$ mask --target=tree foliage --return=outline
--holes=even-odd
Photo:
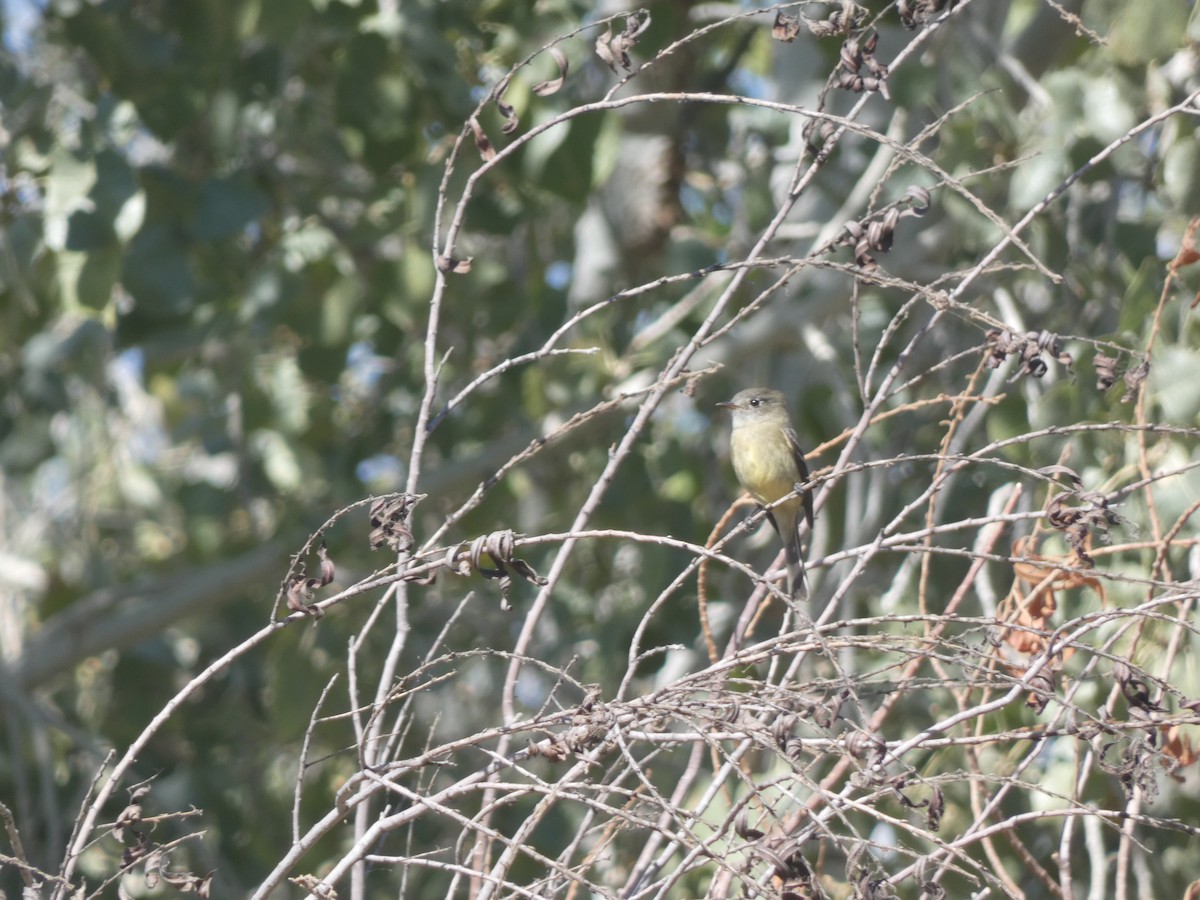
[[[0,231],[3,733],[0,792],[8,838],[0,890],[48,896],[496,896],[1176,896],[1198,877],[1187,855],[1197,833],[1196,543],[1200,261],[1200,17],[1185,0],[957,2],[609,5],[408,0],[52,0],[43,8],[8,5],[2,66],[3,227]],[[786,603],[762,514],[736,499],[717,402],[752,383],[784,389],[809,452],[818,523],[806,539],[812,603]]]

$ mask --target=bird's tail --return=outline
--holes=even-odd
[[[809,589],[804,562],[801,552],[801,546],[798,528],[793,527],[789,535],[785,540],[785,549],[787,568],[787,584],[789,593],[794,600],[805,601],[809,599]]]

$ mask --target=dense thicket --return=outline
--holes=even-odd
[[[0,703],[0,798],[8,812],[0,890],[54,895],[371,896],[1180,896],[1196,876],[1196,548],[1200,166],[1200,16],[1186,0],[805,2],[771,8],[666,2],[639,9],[554,0],[57,0],[6,4],[0,78],[3,221],[0,231]],[[753,383],[784,389],[810,457],[818,520],[806,540],[813,599],[794,606],[778,591],[775,536],[737,497],[716,402]]]

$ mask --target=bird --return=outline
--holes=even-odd
[[[808,589],[799,533],[801,512],[811,531],[813,520],[812,492],[805,490],[795,495],[796,487],[808,480],[809,472],[782,393],[771,388],[753,387],[738,392],[731,400],[715,404],[730,411],[732,419],[730,442],[732,464],[739,483],[758,503],[767,508],[768,517],[784,545],[787,564],[787,589],[792,598],[802,601],[808,599]],[[794,495],[780,504],[773,505],[790,494]]]

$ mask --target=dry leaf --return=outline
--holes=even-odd
[[[471,117],[468,122],[469,126],[472,130],[476,145],[484,161],[490,161],[496,157],[496,150],[484,132],[478,121],[475,117]]]
[[[532,91],[536,96],[549,96],[561,89],[569,70],[568,60],[563,52],[557,48],[551,48],[549,52],[556,62],[559,69],[559,76],[554,79],[541,82],[533,86]]]
[[[772,28],[772,37],[777,40],[790,43],[796,40],[800,30],[799,16],[789,16],[778,10]]]

